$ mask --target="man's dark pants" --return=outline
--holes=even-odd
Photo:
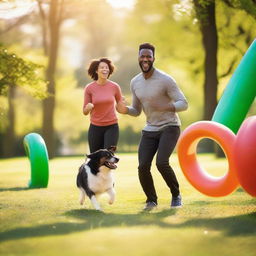
[[[157,197],[153,180],[150,169],[151,169],[151,164],[155,154],[157,153],[156,158],[156,164],[157,168],[161,174],[167,185],[170,189],[172,196],[176,197],[180,193],[179,189],[179,185],[175,174],[172,168],[169,164],[169,159],[175,147],[180,134],[180,126],[167,126],[160,131],[152,132],[146,131],[142,131],[142,135],[139,147],[139,165],[138,169],[139,173],[139,179],[144,192],[147,198],[146,202],[153,202],[157,203]]]

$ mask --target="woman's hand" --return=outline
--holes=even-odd
[[[126,105],[127,104],[125,99],[123,96],[120,101],[117,103],[116,108],[117,111],[122,114],[126,114],[128,113],[128,109]]]
[[[95,106],[91,103],[89,103],[84,107],[83,111],[84,115],[85,115],[89,114],[94,107]]]

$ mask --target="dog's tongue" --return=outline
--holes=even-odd
[[[106,161],[105,163],[107,167],[108,167],[112,169],[116,169],[118,167],[113,163]]]

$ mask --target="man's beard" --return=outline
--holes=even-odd
[[[143,67],[143,62],[140,62],[139,65],[143,73],[147,73],[150,72],[153,66],[153,62],[148,62],[148,66],[147,70],[144,70]]]

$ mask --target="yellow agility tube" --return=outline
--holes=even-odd
[[[30,161],[31,171],[31,178],[29,182],[29,188],[46,188],[48,185],[49,173],[48,158],[48,154],[47,149],[45,143],[43,139],[39,134],[35,133],[30,133],[25,136],[23,142],[26,153]]]
[[[191,125],[184,130],[179,139],[177,146],[178,157],[181,168],[185,176],[188,180],[197,190],[206,195],[216,197],[226,196],[234,191],[238,187],[239,183],[236,175],[234,159],[233,148],[236,136],[229,128],[219,123],[211,121],[199,121]],[[228,160],[229,168],[225,175],[221,177],[216,177],[209,174],[202,168],[198,162],[196,155],[196,151],[199,141],[204,138],[208,138],[217,142],[222,148]]]

